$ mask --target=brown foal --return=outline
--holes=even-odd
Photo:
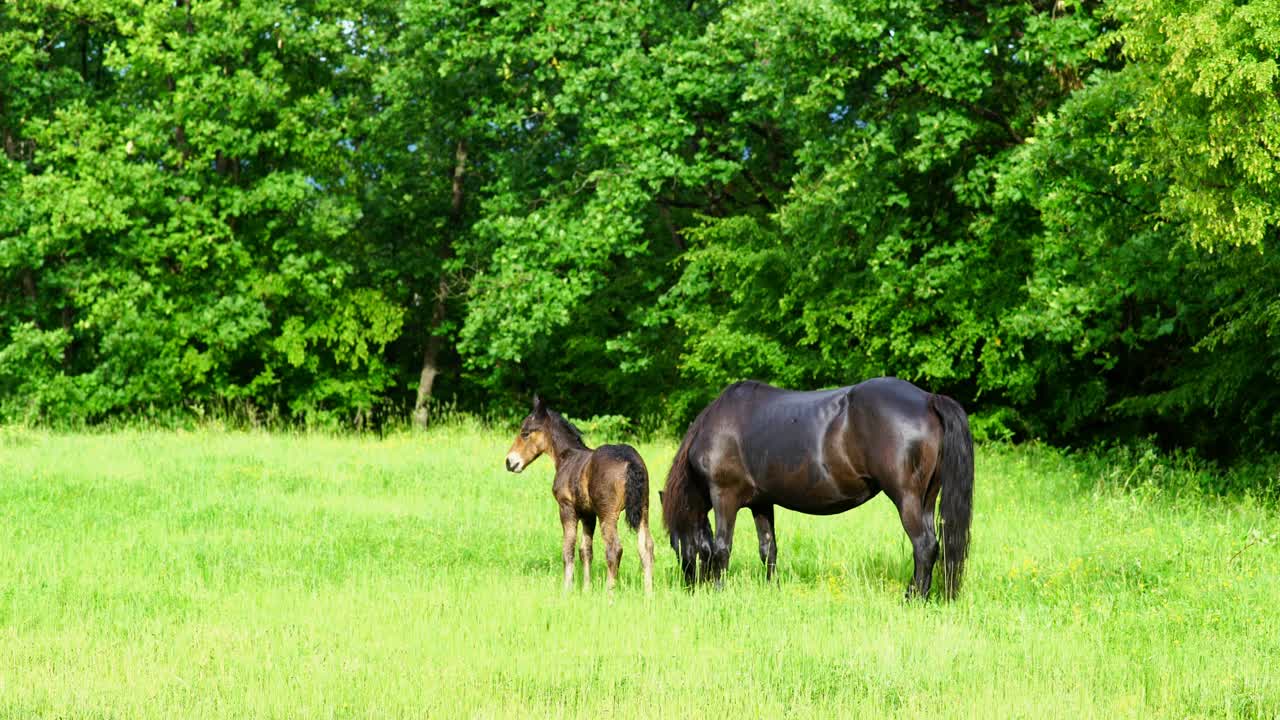
[[[652,592],[653,541],[648,524],[648,475],[646,466],[636,450],[628,445],[604,445],[593,450],[584,444],[580,431],[556,412],[549,409],[535,395],[533,409],[524,420],[506,459],[506,468],[518,474],[540,455],[550,453],[556,469],[552,491],[558,505],[563,534],[564,589],[572,589],[574,577],[574,552],[578,523],[582,525],[580,553],[584,588],[589,587],[594,529],[598,518],[605,544],[608,577],[606,587],[611,592],[615,586],[622,550],[617,528],[618,517],[625,512],[627,522],[638,534],[638,550],[643,568],[645,592]]]

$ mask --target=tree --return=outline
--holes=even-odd
[[[281,404],[298,416],[328,411],[367,412],[393,380],[378,350],[398,335],[402,313],[378,288],[356,282],[360,250],[346,244],[361,212],[353,191],[349,127],[345,127],[353,95],[367,80],[353,76],[365,53],[348,15],[354,8],[309,10],[246,1],[234,7],[183,1],[173,4],[97,3],[96,29],[113,41],[93,44],[90,59],[110,81],[97,102],[67,102],[31,123],[32,160],[16,195],[24,210],[22,225],[11,228],[7,242],[28,252],[26,273],[38,269],[37,291],[60,299],[44,305],[59,307],[65,352],[62,373],[76,390],[76,401],[56,410],[89,418],[147,407],[248,399],[263,408]],[[10,316],[5,318],[10,338],[42,339]]]

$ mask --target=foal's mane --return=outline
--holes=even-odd
[[[556,411],[547,409],[548,423],[553,439],[558,447],[588,449],[583,440],[582,431]]]

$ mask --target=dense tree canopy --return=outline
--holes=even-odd
[[[1280,442],[1280,41],[1280,2],[1153,0],[939,3],[911,0],[699,2],[219,1],[21,0],[0,7],[0,415],[57,423],[230,403],[295,419],[362,424],[372,416],[426,419],[442,397],[474,411],[512,409],[536,388],[574,415],[619,414],[679,427],[725,383],[748,376],[800,388],[832,385],[890,373],[954,395],[976,410],[983,430],[1067,440],[1154,433],[1224,455]]]

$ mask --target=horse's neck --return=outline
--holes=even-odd
[[[557,474],[563,469],[567,470],[579,464],[588,457],[592,451],[584,447],[576,446],[560,447],[558,448],[553,445],[551,451]]]
[[[579,504],[581,500],[581,491],[580,484],[582,475],[592,451],[577,447],[557,449],[553,454],[553,458],[555,465],[555,473],[553,483],[553,494],[560,499],[574,498],[574,504]]]

